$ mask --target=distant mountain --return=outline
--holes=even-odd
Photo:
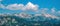
[[[60,17],[54,15],[48,14],[31,14],[22,13],[18,14],[0,14],[0,26],[60,26]]]

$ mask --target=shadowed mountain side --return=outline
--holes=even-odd
[[[37,16],[33,14],[27,14],[27,16],[25,14],[23,14],[24,17],[21,16],[17,16],[13,14],[13,15],[0,15],[0,26],[60,26],[60,19],[57,19],[55,18],[54,19],[50,17],[45,17],[43,14],[42,15]],[[31,16],[28,16],[28,15],[31,15]],[[25,16],[24,15],[25,15]]]

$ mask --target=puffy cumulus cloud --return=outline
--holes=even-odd
[[[12,4],[8,4],[10,5],[5,6],[2,4],[0,4],[0,8],[5,9],[13,10],[17,10],[28,11],[32,11],[30,10],[35,11],[39,10],[38,9],[38,5],[36,4],[34,4],[30,2],[29,1],[26,5],[22,4],[16,4],[18,3]]]
[[[28,11],[29,9],[36,10],[38,9],[38,5],[35,5],[30,2],[26,5],[25,9],[26,8]]]
[[[20,10],[21,8],[21,11],[24,7],[24,5],[22,4],[11,4],[6,7],[6,8],[10,10]]]
[[[30,10],[34,10],[34,11],[38,10],[38,5],[36,5],[30,2],[29,1],[26,5],[20,4],[11,4],[6,7],[7,9],[14,10],[24,10],[22,11]]]

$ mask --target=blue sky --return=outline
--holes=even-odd
[[[34,3],[32,4],[36,4],[40,7],[38,9],[42,8],[46,8],[50,9],[54,7],[56,10],[60,10],[60,0],[2,0],[1,4],[5,5],[6,7],[8,5],[17,3],[18,4],[24,4],[25,5],[29,2]],[[20,10],[12,10],[4,9],[0,8],[0,13],[18,13],[22,11]],[[31,12],[30,11],[30,13],[31,13]]]
[[[5,4],[9,5],[7,4],[12,4],[16,3],[20,4],[18,3],[27,4],[29,2],[31,2],[35,4],[37,4],[41,7],[48,7],[46,8],[54,7],[59,8],[60,4],[60,0],[3,0],[2,3],[2,4],[6,5]]]

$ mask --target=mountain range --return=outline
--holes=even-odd
[[[60,26],[60,16],[56,16],[51,14],[31,14],[22,13],[18,14],[0,14],[0,26]]]

